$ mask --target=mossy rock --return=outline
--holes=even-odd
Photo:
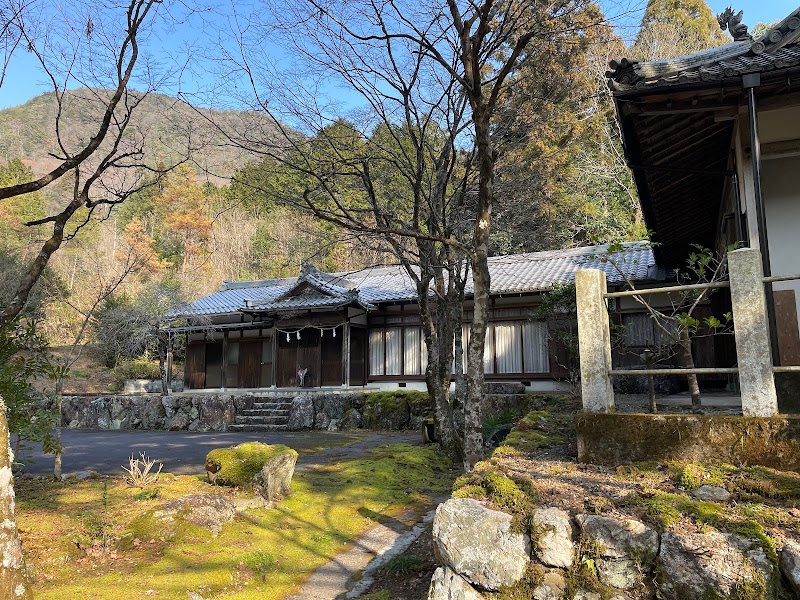
[[[212,450],[206,457],[206,470],[210,481],[218,485],[233,486],[252,486],[255,475],[261,471],[265,463],[279,454],[289,453],[297,457],[299,453],[285,445],[270,445],[257,442],[250,442],[231,447]]]

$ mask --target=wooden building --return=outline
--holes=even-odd
[[[185,386],[190,389],[332,387],[424,388],[426,354],[421,333],[415,284],[401,266],[378,267],[350,273],[325,273],[305,264],[298,277],[248,282],[225,282],[218,292],[165,315],[170,335],[187,335]],[[624,273],[597,257],[605,252],[605,247],[591,247],[489,258],[491,275],[491,313],[484,361],[487,380],[524,382],[530,389],[554,389],[565,373],[547,321],[534,318],[542,293],[557,282],[571,282],[577,269],[602,267],[612,285],[621,286],[625,278],[640,283],[663,281],[665,272],[656,268],[649,244],[628,243],[617,261]],[[462,325],[466,339],[471,318],[471,287],[467,286]]]
[[[626,59],[613,61],[608,75],[621,126],[626,158],[634,175],[646,224],[654,233],[656,263],[663,268],[682,267],[694,243],[722,251],[733,242],[761,249],[766,276],[790,276],[800,273],[800,186],[796,185],[800,164],[800,7],[756,40],[729,10],[719,18],[734,38],[732,43],[683,57],[642,63]],[[773,358],[782,365],[800,365],[800,335],[797,324],[800,307],[800,280],[786,280],[767,286],[772,318]],[[725,294],[717,294],[714,301],[725,303]],[[721,315],[727,307],[715,306],[714,312]]]

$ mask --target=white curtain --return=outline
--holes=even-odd
[[[386,362],[385,375],[400,375],[402,372],[402,338],[403,328],[397,327],[394,327],[385,329],[386,357]]]
[[[403,329],[404,341],[404,371],[406,375],[417,375],[421,374],[421,363],[420,359],[421,349],[421,329],[418,327],[406,327]]]
[[[494,373],[494,324],[488,324],[486,333],[484,351],[484,369],[485,373]]]
[[[369,345],[370,367],[369,369],[370,375],[384,375],[384,338],[382,329],[372,329],[369,333]]]
[[[524,367],[524,373],[549,373],[549,357],[547,339],[547,327],[545,322],[524,321],[522,324]]]
[[[521,332],[521,322],[507,322],[503,323],[495,323],[494,328],[497,370],[497,373],[521,373],[523,365],[522,355]]]

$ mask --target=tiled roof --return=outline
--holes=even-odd
[[[414,282],[402,266],[394,266],[369,268],[356,272],[327,274],[306,265],[300,277],[246,282],[225,282],[219,291],[165,315],[169,319],[194,316],[206,316],[256,311],[277,312],[303,309],[336,307],[356,303],[366,308],[371,308],[380,303],[416,300],[417,295]],[[623,244],[623,251],[612,255],[625,277],[609,262],[601,257],[608,251],[607,245],[494,257],[489,259],[492,295],[545,291],[555,283],[573,281],[576,270],[594,268],[604,270],[610,283],[620,283],[626,278],[637,282],[663,280],[666,275],[656,268],[651,247],[646,243],[632,242]],[[303,293],[292,295],[304,281],[309,284]],[[473,290],[469,277],[466,292],[469,296]]]
[[[740,77],[750,73],[776,71],[800,66],[800,6],[757,40],[747,39],[678,58],[644,62],[626,59],[610,62],[611,70],[607,73],[612,89],[621,93],[651,90],[666,87],[698,84]]]

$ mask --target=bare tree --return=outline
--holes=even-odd
[[[261,153],[272,161],[276,170],[286,169],[302,175],[295,196],[285,200],[365,238],[382,240],[416,282],[429,357],[427,379],[440,427],[452,420],[449,394],[454,340],[457,370],[461,364],[461,308],[468,265],[472,283],[473,317],[468,343],[463,435],[443,440],[445,446],[465,459],[468,467],[482,456],[481,404],[484,380],[483,357],[489,309],[488,257],[497,151],[490,126],[509,77],[531,43],[551,35],[583,1],[564,0],[549,4],[536,1],[461,3],[456,0],[438,3],[293,0],[273,6],[269,27],[253,16],[239,15],[232,22],[237,43],[227,46],[229,88],[241,76],[251,91],[250,106],[315,137],[306,139],[285,127],[282,146],[268,145],[252,129],[229,133],[230,142]],[[318,86],[333,80],[361,102],[363,110],[352,114],[348,123],[336,122],[344,111],[323,101]],[[271,61],[256,51],[271,34],[285,43],[300,64],[283,73],[270,68]],[[404,185],[402,194],[377,172],[379,164],[401,175]]]
[[[156,181],[163,175],[163,169],[149,168],[142,163],[146,132],[136,128],[133,117],[142,100],[163,81],[156,76],[158,69],[151,63],[137,82],[140,92],[130,91],[137,65],[141,61],[140,40],[163,0],[128,0],[124,3],[105,6],[99,3],[66,3],[56,7],[33,0],[10,0],[0,9],[0,44],[4,50],[0,86],[6,85],[5,72],[14,54],[24,48],[35,56],[52,88],[57,108],[53,123],[57,144],[52,156],[54,166],[31,180],[0,188],[0,201],[53,186],[66,176],[71,179],[61,204],[51,215],[25,224],[31,227],[42,225],[52,226],[52,232],[42,244],[38,254],[24,270],[11,299],[0,311],[0,326],[11,323],[23,310],[33,288],[41,277],[52,255],[94,217],[99,208],[107,210]],[[0,596],[10,598],[29,597],[23,582],[22,560],[19,539],[14,524],[13,487],[11,482],[6,407],[0,404],[0,470],[4,473],[0,479],[0,511],[4,524],[0,536]],[[89,140],[73,140],[64,126],[64,114],[70,102],[82,102],[87,115],[99,114],[96,131]],[[76,85],[84,88],[79,94],[67,91]]]
[[[43,273],[52,255],[100,210],[108,210],[144,188],[156,184],[168,169],[148,166],[143,161],[147,132],[135,126],[135,112],[148,94],[165,80],[156,76],[156,69],[145,63],[145,77],[136,80],[142,91],[132,92],[131,87],[141,58],[139,37],[144,34],[163,0],[130,0],[124,7],[121,23],[113,9],[102,10],[100,6],[70,6],[63,9],[72,11],[57,28],[52,21],[38,22],[21,1],[14,11],[3,14],[6,29],[16,41],[7,51],[6,63],[13,52],[21,45],[35,56],[54,93],[56,108],[53,124],[57,148],[51,155],[53,166],[45,173],[37,175],[31,180],[0,188],[0,201],[51,186],[67,175],[72,182],[64,187],[64,203],[49,216],[24,224],[31,227],[45,224],[52,227],[52,233],[42,244],[40,250],[19,281],[13,296],[0,313],[0,324],[9,323],[23,310],[32,289]],[[65,115],[75,104],[80,104],[80,110],[88,116],[97,118],[96,133],[88,140],[74,140],[65,124]],[[77,84],[84,87],[76,93],[67,89]]]

